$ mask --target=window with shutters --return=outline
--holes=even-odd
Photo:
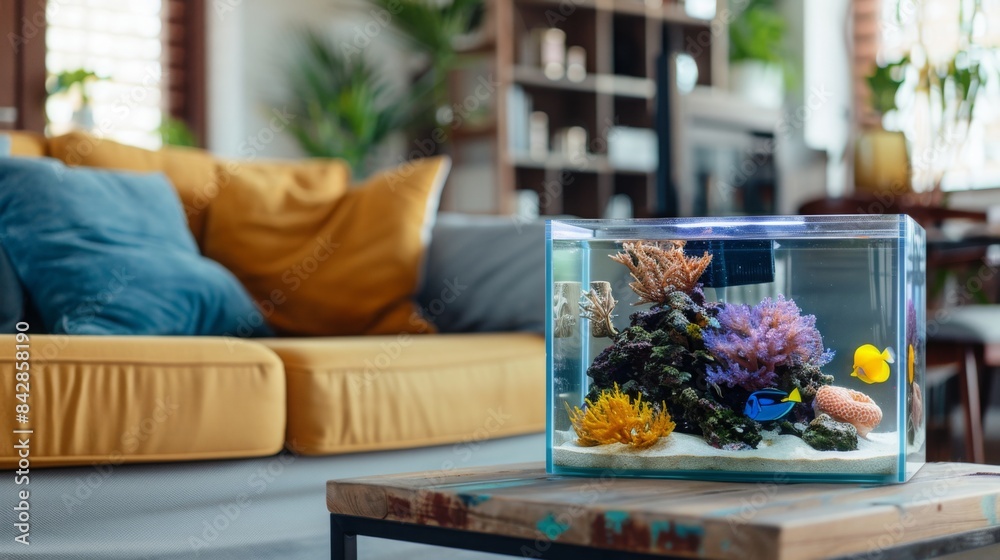
[[[870,108],[868,87],[865,79],[877,62],[897,61],[915,45],[922,42],[926,49],[919,51],[931,60],[951,60],[961,49],[969,49],[965,39],[971,34],[975,53],[983,67],[986,79],[978,92],[972,120],[960,152],[956,155],[945,176],[943,186],[945,190],[958,190],[1000,187],[1000,68],[1000,0],[978,0],[974,2],[950,0],[853,0],[855,114],[861,124],[878,123],[878,116]],[[913,121],[898,113],[887,115],[884,123],[888,129],[907,130]],[[904,107],[909,101],[905,87],[896,100]],[[959,21],[971,21],[969,30],[960,27]],[[972,18],[962,10],[973,10],[975,14]]]
[[[203,140],[204,106],[203,64],[204,56],[204,3],[198,0],[51,0],[47,4],[46,67],[51,83],[60,73],[81,70],[93,72],[97,77],[88,80],[85,91],[89,107],[81,110],[82,98],[79,86],[49,98],[46,108],[49,134],[59,134],[74,128],[88,130],[98,135],[137,146],[156,148],[161,144],[160,128],[165,119],[172,117],[184,122],[192,129],[197,140]]]
[[[159,0],[61,0],[49,2],[47,10],[46,67],[51,80],[60,73],[83,70],[95,73],[97,78],[86,81],[84,94],[77,86],[62,94],[51,96],[46,106],[50,134],[60,134],[72,128],[86,129],[104,137],[139,146],[155,148],[161,143],[159,133],[164,105],[163,3]],[[88,98],[86,108],[83,103],[84,95]]]

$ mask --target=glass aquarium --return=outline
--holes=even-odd
[[[906,215],[703,218],[651,220],[552,220],[547,224],[547,339],[548,399],[547,464],[550,474],[613,475],[748,481],[902,482],[910,478],[925,461],[924,381],[925,231]]]

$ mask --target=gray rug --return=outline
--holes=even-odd
[[[108,559],[315,559],[329,558],[329,520],[325,502],[325,482],[330,479],[416,471],[440,471],[455,468],[544,460],[544,437],[540,434],[484,442],[474,447],[463,445],[328,457],[299,457],[284,455],[260,459],[147,465],[126,465],[100,470],[93,467],[33,470],[30,474],[30,548],[14,543],[14,500],[17,490],[12,471],[0,472],[0,559],[26,558],[51,560]],[[491,555],[472,555],[375,539],[365,539],[358,544],[364,559],[487,558]]]

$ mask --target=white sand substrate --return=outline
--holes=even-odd
[[[891,474],[896,472],[899,446],[898,432],[870,433],[867,439],[858,437],[858,450],[845,452],[815,450],[800,438],[792,435],[781,435],[774,431],[762,431],[763,439],[757,449],[733,451],[714,448],[706,443],[701,437],[682,433],[673,433],[645,450],[634,450],[624,444],[617,443],[591,447],[577,446],[575,433],[571,431],[556,431],[554,440],[553,463],[566,467],[639,470],[716,470],[720,471],[869,474]]]

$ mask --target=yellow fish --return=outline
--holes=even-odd
[[[874,345],[866,344],[859,347],[855,352],[852,376],[858,378],[864,382],[870,384],[885,382],[889,378],[891,370],[889,364],[894,363],[895,354],[890,346],[880,352]]]
[[[915,358],[915,354],[914,347],[911,343],[908,347],[908,381],[912,384],[914,380]]]

